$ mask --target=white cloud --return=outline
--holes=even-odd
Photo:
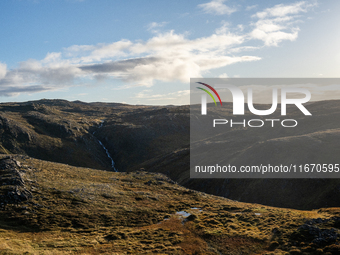
[[[59,52],[51,52],[53,53],[48,53],[42,62],[49,63],[54,62],[60,60],[61,56],[61,53]]]
[[[238,24],[237,26],[237,30],[238,29],[242,32],[244,29],[244,25],[240,24]]]
[[[226,34],[229,28],[230,24],[228,22],[222,21],[222,25],[221,27],[216,29],[215,32],[216,30],[216,34]]]
[[[146,41],[132,41],[125,39],[107,44],[101,43],[94,45],[74,45],[64,49],[60,52],[49,52],[44,59],[40,60],[31,59],[21,62],[17,68],[8,70],[6,64],[0,63],[0,95],[10,95],[22,92],[34,92],[59,89],[90,81],[98,83],[106,79],[119,79],[125,82],[126,87],[137,86],[151,87],[155,81],[178,81],[188,83],[191,77],[202,77],[211,70],[236,63],[260,60],[260,57],[243,53],[247,51],[254,51],[262,47],[249,45],[254,39],[263,41],[265,46],[276,46],[284,40],[296,40],[299,29],[296,25],[300,14],[309,10],[312,5],[301,2],[288,5],[277,5],[272,8],[268,8],[261,12],[257,12],[252,18],[256,20],[249,25],[253,30],[249,33],[244,31],[248,24],[239,24],[232,29],[232,24],[225,22],[210,35],[191,39],[184,34],[180,34],[173,31],[162,33],[158,32]],[[213,1],[199,6],[206,11],[221,14],[229,14],[235,10],[226,6],[223,1]],[[149,29],[154,30],[164,26],[166,22],[158,23],[154,22],[149,24]]]
[[[246,9],[246,11],[249,11],[256,8],[258,5],[250,5],[252,6],[247,6]]]
[[[231,53],[235,53],[247,51],[253,51],[258,49],[261,47],[249,46],[240,46],[242,47],[237,47],[230,49],[229,53],[230,52]]]
[[[273,7],[272,8],[268,8],[261,12],[258,12],[254,15],[261,19],[267,18],[270,17],[283,17],[288,15],[297,14],[303,12],[307,12],[308,7],[314,6],[314,4],[309,4],[304,1],[299,2],[288,5],[280,4]]]
[[[298,21],[299,15],[308,11],[312,7],[316,4],[309,4],[305,2],[299,2],[287,5],[280,4],[273,7],[265,9],[264,11],[258,12],[251,17],[256,18],[259,20],[253,24],[254,28],[250,34],[251,38],[261,40],[265,43],[266,46],[277,46],[281,42],[285,40],[294,41],[298,37],[298,33],[299,29],[296,25]]]
[[[238,11],[234,8],[229,7],[223,3],[227,0],[213,0],[213,1],[203,4],[199,4],[198,7],[201,8],[207,13],[215,14],[220,15],[225,15],[225,14],[229,15],[236,11]]]
[[[147,27],[147,30],[152,32],[153,33],[157,33],[159,32],[159,28],[165,27],[164,26],[168,23],[166,22],[154,22],[150,23]]]
[[[79,68],[89,73],[109,73],[126,81],[134,83],[144,86],[152,86],[154,80],[169,81],[178,80],[184,82],[189,82],[190,77],[201,77],[204,72],[208,70],[225,66],[236,62],[255,61],[261,59],[255,56],[226,56],[226,53],[230,48],[243,43],[244,39],[243,36],[228,34],[214,34],[210,36],[191,40],[187,39],[184,35],[176,34],[172,31],[158,35],[150,39],[146,42],[131,43],[129,47],[124,52],[126,56],[144,55],[140,58],[133,58],[125,60],[93,65],[86,65]]]
[[[0,80],[4,78],[6,76],[7,70],[7,65],[0,62]]]
[[[89,56],[82,57],[80,60],[84,63],[87,63],[95,61],[102,61],[100,60],[116,57],[120,57],[125,56],[124,50],[128,49],[132,44],[132,42],[128,40],[120,40],[122,41],[115,42],[111,44],[100,44],[93,50]]]
[[[79,55],[80,53],[92,51],[97,47],[93,45],[74,45],[67,48],[64,48],[64,52],[67,57],[75,57]]]
[[[295,41],[298,36],[298,33],[299,29],[297,28],[292,29],[290,32],[286,32],[278,30],[267,32],[258,28],[256,28],[251,32],[251,36],[255,39],[258,39],[264,41],[265,45],[270,46],[276,46],[281,42],[285,40]]]
[[[40,71],[42,68],[42,64],[38,61],[33,59],[29,59],[29,60],[22,62],[19,63],[19,69],[24,72],[28,72],[32,71],[32,72],[36,71]]]
[[[18,68],[15,72],[17,76],[20,76],[30,82],[33,83],[38,81],[45,85],[54,84],[63,84],[68,83],[73,81],[75,77],[81,73],[81,70],[77,66],[67,65],[57,63],[56,59],[60,59],[60,54],[54,54],[49,53],[45,59],[40,62],[36,60],[31,59],[20,63]],[[41,63],[49,63],[48,65],[44,65]]]
[[[8,71],[3,63],[0,67],[0,95],[10,95],[12,90],[14,94],[23,91],[30,91],[34,92],[59,89],[75,85],[84,78],[93,80],[93,82],[100,82],[106,79],[114,78],[126,81],[127,87],[136,86],[152,86],[156,80],[163,81],[172,81],[189,82],[190,77],[202,77],[204,73],[210,70],[239,62],[255,61],[261,59],[256,56],[227,56],[231,49],[244,43],[245,36],[225,32],[195,39],[188,39],[182,34],[177,34],[173,31],[156,35],[144,42],[140,41],[134,42],[127,40],[122,40],[109,44],[85,45],[77,45],[65,48],[63,52],[50,52],[40,61],[32,59],[21,62],[18,68]]]
[[[14,96],[23,92],[32,93],[58,89],[67,87],[68,86],[73,86],[75,80],[82,71],[77,66],[56,64],[53,62],[55,59],[50,53],[44,60],[40,61],[32,59],[19,63],[18,69],[8,70],[5,72],[1,72],[1,64],[0,67],[0,95],[5,96]],[[45,60],[52,61],[52,64],[51,65],[47,64]]]

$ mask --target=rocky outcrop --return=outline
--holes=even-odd
[[[32,198],[32,194],[27,187],[20,171],[17,169],[21,167],[20,162],[8,156],[0,159],[0,203],[1,207],[2,207],[8,204],[16,204],[23,201],[26,201]]]
[[[296,230],[292,235],[292,240],[298,241],[308,242],[317,247],[327,246],[336,243],[340,238],[338,226],[340,221],[340,217],[330,217],[332,218],[324,219],[319,218],[315,219],[311,219],[307,221]]]
[[[21,123],[13,120],[6,114],[0,111],[0,131],[1,145],[0,149],[1,153],[21,153],[25,152],[17,145],[23,142],[23,144],[31,142],[34,140],[34,136],[32,132],[26,127]]]

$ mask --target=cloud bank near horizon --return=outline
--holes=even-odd
[[[146,41],[132,41],[125,39],[108,44],[101,43],[94,45],[74,45],[57,52],[48,53],[45,58],[41,60],[29,59],[22,62],[15,69],[8,69],[6,64],[0,62],[0,96],[12,96],[22,93],[31,93],[55,90],[62,88],[87,84],[96,84],[106,79],[118,79],[124,82],[126,87],[139,86],[151,87],[157,81],[169,82],[174,81],[188,83],[191,77],[202,77],[211,70],[236,63],[255,61],[262,59],[254,54],[245,54],[246,51],[255,51],[263,47],[277,46],[284,41],[293,41],[297,39],[299,30],[298,23],[302,19],[302,14],[307,12],[316,5],[303,1],[290,4],[280,4],[255,13],[251,15],[251,22],[247,24],[237,24],[233,30],[228,23],[224,23],[209,36],[190,39],[187,35],[177,33],[173,30],[163,32],[159,32],[168,22],[159,23],[151,22],[148,27],[154,35]],[[215,0],[196,6],[207,15],[234,15],[239,9],[227,6],[223,0]]]

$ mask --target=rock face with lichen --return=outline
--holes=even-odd
[[[8,204],[17,204],[20,202],[26,201],[32,198],[32,195],[28,188],[26,187],[24,179],[22,177],[22,173],[17,169],[21,166],[20,162],[10,157],[6,157],[1,159],[0,160],[0,206],[4,206]]]

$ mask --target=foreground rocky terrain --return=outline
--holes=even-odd
[[[139,106],[119,104],[71,102],[63,100],[40,100],[29,102],[0,104],[0,154],[21,154],[40,159],[72,165],[112,171],[115,169],[121,172],[133,172],[143,168],[149,172],[163,173],[181,185],[188,188],[241,201],[281,207],[301,209],[315,209],[323,207],[338,207],[340,203],[340,179],[190,179],[189,172],[190,149],[189,151],[190,114],[194,116],[201,113],[198,108],[190,113],[189,106]],[[228,145],[226,163],[243,164],[246,159],[249,164],[256,164],[261,161],[289,163],[290,158],[296,158],[310,162],[317,159],[338,163],[339,147],[340,100],[332,100],[320,102],[311,102],[307,107],[313,114],[312,118],[307,118],[295,109],[288,109],[299,122],[299,129],[290,129],[265,127],[264,133],[248,128],[222,128],[217,136],[199,144],[207,150],[223,136],[223,142]],[[231,104],[225,103],[223,107],[209,107],[209,116],[227,119],[231,117]],[[203,134],[206,128],[198,123],[193,123],[199,128],[191,131]],[[280,118],[276,112],[272,118]],[[266,105],[255,107],[266,109]],[[111,157],[115,163],[113,169]],[[249,112],[245,112],[248,118]]]
[[[175,183],[163,174],[138,171],[131,173],[121,173],[84,168],[34,159],[24,155],[5,155],[0,158],[0,254],[178,254],[340,254],[340,208],[327,208],[309,211],[277,208],[255,204],[243,203],[187,189]]]

